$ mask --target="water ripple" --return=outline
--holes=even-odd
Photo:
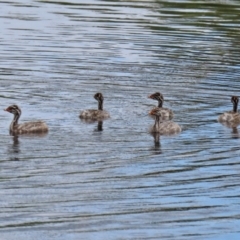
[[[3,109],[12,104],[18,104],[22,110],[21,122],[41,118],[48,123],[50,130],[46,136],[9,136],[8,127],[12,119],[11,115],[3,111],[0,117],[1,139],[0,160],[0,186],[2,197],[0,201],[1,217],[0,231],[3,239],[119,239],[238,239],[239,233],[239,172],[240,136],[237,128],[229,128],[217,123],[217,116],[232,109],[231,96],[238,95],[239,83],[239,1],[233,1],[120,1],[34,1],[24,0],[20,2],[6,1],[1,2],[0,24],[2,31],[0,44],[1,62],[0,95]],[[174,110],[174,120],[182,126],[183,132],[175,137],[153,136],[147,132],[154,121],[146,115],[158,103],[146,97],[157,91],[163,92],[165,100],[164,105]],[[86,123],[78,118],[80,110],[98,107],[93,95],[99,91],[104,95],[104,108],[110,112],[112,118],[101,123]]]

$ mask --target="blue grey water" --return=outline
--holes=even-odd
[[[240,2],[232,0],[198,1],[193,0],[145,1],[76,0],[62,1],[6,0],[0,2],[0,103],[1,107],[0,118],[0,238],[6,240],[40,240],[115,239],[240,239],[240,133],[237,128],[228,128],[216,122],[218,115],[233,108],[229,97],[240,94]],[[146,97],[157,91],[163,92],[165,99],[164,105],[175,112],[174,120],[184,128],[180,135],[169,137],[161,136],[159,145],[147,131],[153,123],[147,112],[158,103]],[[50,130],[46,136],[10,136],[8,130],[13,115],[2,110],[12,104],[18,104],[22,110],[21,122],[42,119],[48,123]],[[103,122],[102,131],[98,127],[98,123],[85,123],[78,118],[80,110],[98,107],[92,95],[99,91],[105,95],[104,108],[110,112],[112,118]]]

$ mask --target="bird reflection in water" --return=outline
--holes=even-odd
[[[99,120],[85,119],[81,119],[81,121],[87,124],[92,124],[97,122],[97,126],[94,130],[94,131],[98,131],[99,132],[103,131],[103,120]]]
[[[21,151],[20,150],[20,146],[19,137],[17,136],[13,136],[12,138],[13,142],[13,145],[12,143],[8,150],[8,152],[10,156],[10,160],[13,161],[18,161],[19,159],[19,157],[18,156]]]
[[[228,128],[231,128],[232,130],[232,138],[236,139],[239,138],[240,138],[240,137],[237,126],[240,124],[238,123],[224,122],[222,122],[220,123]]]
[[[152,135],[154,139],[154,147],[153,149],[155,154],[160,154],[162,153],[161,148],[160,138],[160,134],[156,132],[151,132],[153,133],[149,133]]]
[[[10,156],[10,160],[14,161],[18,161],[19,159],[19,154],[21,153],[20,146],[19,135],[14,135],[12,134],[13,145],[12,143],[10,147],[9,146],[8,152]],[[25,134],[21,135],[21,138],[41,138],[45,137],[48,133],[47,132],[45,133],[37,133]]]
[[[97,128],[96,130],[99,131],[103,131],[103,121],[98,121]]]
[[[232,138],[236,139],[240,138],[240,137],[237,127],[233,127],[232,130]]]

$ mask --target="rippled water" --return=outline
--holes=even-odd
[[[0,226],[1,240],[23,239],[186,239],[240,239],[240,187],[240,134],[237,128],[232,129],[221,125],[216,120],[219,114],[232,108],[230,95],[239,95],[240,82],[239,77],[240,2],[236,1],[146,1],[36,1],[24,0],[15,2],[6,0],[0,3],[0,25],[1,29],[0,44],[0,93],[2,110],[13,103],[22,107],[22,120],[43,119],[48,123],[50,130],[46,136],[10,136],[8,130],[13,115],[3,111],[0,115],[1,144],[0,153]],[[165,97],[165,106],[172,108],[175,113],[174,120],[182,126],[183,132],[177,136],[167,137],[161,136],[159,145],[147,131],[154,122],[147,115],[148,111],[158,103],[146,97],[156,91],[162,92]],[[85,123],[78,118],[80,110],[98,107],[92,95],[98,91],[105,95],[104,108],[110,112],[111,119],[104,121],[101,132],[98,123]]]

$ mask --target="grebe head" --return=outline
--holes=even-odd
[[[102,94],[102,93],[99,92],[95,94],[94,97],[99,103],[99,101],[103,102],[104,98]]]
[[[147,97],[158,101],[160,100],[163,101],[164,99],[163,95],[159,92],[157,92],[155,93],[150,95]]]
[[[104,98],[102,94],[102,93],[99,92],[95,94],[94,97],[98,102],[98,110],[103,110],[103,102]]]
[[[16,115],[21,115],[21,109],[16,105],[12,105],[7,108],[3,110],[6,111],[7,111],[15,115],[18,114]]]
[[[236,96],[232,96],[231,98],[231,102],[234,104],[238,104],[239,98]]]
[[[154,100],[157,100],[158,102],[158,107],[162,107],[164,101],[164,97],[163,96],[160,92],[156,92],[156,93],[149,95],[148,98],[150,98]]]

